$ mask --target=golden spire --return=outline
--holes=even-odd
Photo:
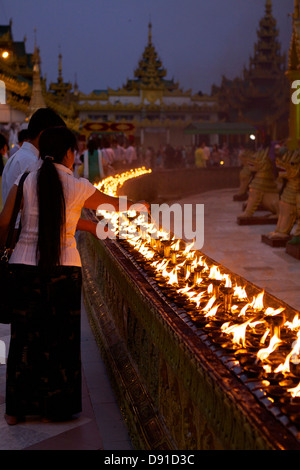
[[[40,75],[40,58],[39,49],[36,42],[36,28],[35,31],[35,44],[33,56],[34,63],[33,68],[33,77],[32,94],[31,99],[29,105],[29,115],[31,115],[38,109],[42,107],[46,107],[46,106],[42,92],[42,89]]]
[[[294,20],[298,20],[300,15],[299,6],[299,0],[294,0],[294,9],[293,18]]]
[[[62,82],[63,81],[62,76],[62,56],[60,46],[59,47],[59,53],[58,60],[59,58],[58,65],[58,82]]]
[[[63,97],[67,94],[66,93],[70,92],[72,88],[72,84],[70,82],[68,83],[64,83],[62,73],[62,59],[61,48],[59,44],[58,66],[58,78],[56,83],[51,83],[49,88],[52,92],[53,90],[57,96]]]
[[[150,20],[148,27],[149,28],[148,35],[148,44],[151,45],[152,43],[152,25]]]
[[[266,14],[271,14],[272,10],[272,0],[266,0],[265,8]]]

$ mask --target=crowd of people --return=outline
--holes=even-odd
[[[229,147],[226,143],[220,146],[216,145],[208,146],[204,141],[201,144],[192,146],[173,146],[169,144],[162,145],[156,150],[150,146],[145,149],[140,147],[138,154],[138,159],[147,167],[154,169],[190,168],[193,167],[199,168],[206,167],[233,166],[240,166],[239,154],[244,150],[244,146],[234,147]]]
[[[79,142],[79,147],[76,153],[74,165],[74,172],[76,176],[83,176],[93,183],[97,183],[107,177],[131,168],[135,168],[139,164],[137,151],[132,137],[126,138],[119,141],[117,137],[111,138],[107,137],[101,138],[97,136],[91,136],[88,141]]]
[[[221,146],[215,145],[208,147],[205,142],[198,146],[173,146],[170,144],[160,145],[157,150],[152,146],[136,146],[133,139],[124,139],[120,141],[116,138],[111,139],[107,138],[103,139],[93,137],[88,140],[86,145],[84,144],[78,152],[75,161],[75,173],[81,176],[84,176],[92,181],[97,182],[105,177],[139,166],[144,166],[153,170],[158,169],[164,169],[187,168],[194,167],[198,168],[205,167],[236,166],[240,165],[239,155],[243,148],[242,146],[231,148],[226,144]]]
[[[136,144],[133,136],[103,136],[95,134],[84,140],[78,140],[78,146],[76,150],[73,170],[76,177],[84,177],[94,184],[109,176],[134,168],[144,166],[149,169],[203,168],[207,167],[236,166],[241,166],[240,154],[245,150],[243,145],[233,147],[225,143],[221,145],[209,145],[204,141],[196,145],[174,146],[167,144],[160,145],[156,150],[152,145],[144,146]],[[14,127],[10,132],[6,150],[0,149],[2,156],[0,163],[0,176],[3,170],[4,165],[10,158],[27,140],[27,129],[21,129],[17,134]]]

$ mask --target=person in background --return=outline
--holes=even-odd
[[[221,156],[221,164],[225,166],[230,166],[230,153],[228,145],[225,142],[220,150]]]
[[[39,164],[39,139],[42,131],[50,127],[59,126],[65,126],[65,123],[59,115],[49,108],[40,108],[31,116],[28,126],[28,132],[27,141],[24,142],[22,146],[13,156],[9,158],[3,172],[2,179],[2,185],[1,189],[3,202],[5,204],[6,199],[11,188],[20,174],[22,174],[26,171],[30,171],[36,168]]]
[[[125,157],[128,169],[129,168],[136,168],[137,164],[137,155],[136,150],[134,146],[134,139],[131,137],[129,137],[127,142],[125,151],[126,153],[126,157]]]
[[[18,143],[16,144],[14,144],[9,153],[9,158],[11,158],[22,146],[25,140],[26,141],[27,141],[28,135],[28,131],[27,129],[23,129],[19,131],[18,136]]]
[[[197,147],[195,151],[195,166],[198,168],[205,168],[206,166],[206,161],[207,163],[206,157],[204,153],[203,146],[201,145]]]
[[[7,161],[7,155],[8,145],[6,137],[2,134],[0,134],[0,187],[1,189],[2,181],[2,174]],[[0,197],[0,210],[2,210],[3,204],[1,194]]]
[[[124,167],[126,155],[124,154],[126,153],[124,148],[119,143],[116,137],[112,141],[112,149],[114,153],[114,164],[113,164],[115,171],[118,171],[123,169]]]
[[[104,173],[106,177],[114,174],[114,158],[115,156],[113,150],[111,146],[110,139],[108,138],[103,138],[102,140],[102,144],[101,148],[103,165],[104,169]]]
[[[202,142],[202,145],[204,157],[206,161],[208,167],[208,165],[210,160],[210,156],[211,152],[209,147],[206,144],[206,142]]]
[[[87,142],[87,149],[84,153],[84,158],[83,156],[84,161],[83,174],[84,178],[88,179],[91,183],[96,184],[103,179],[104,175],[104,169],[102,152],[98,147],[98,143],[96,139],[92,138]]]
[[[169,169],[173,169],[175,166],[175,152],[174,148],[170,144],[166,144],[163,151],[164,168]]]
[[[211,154],[211,158],[212,166],[220,166],[221,158],[221,154],[219,150],[218,145],[213,145]]]
[[[75,231],[83,207],[95,210],[102,204],[110,204],[117,212],[119,208],[119,198],[109,196],[101,192],[85,178],[76,178],[73,173],[76,139],[73,133],[66,127],[53,127],[45,130],[40,136],[39,145],[41,164],[38,170],[30,172],[24,183],[23,192],[22,227],[18,241],[9,262],[13,273],[13,308],[11,326],[11,338],[7,362],[6,407],[5,417],[7,424],[14,425],[25,419],[29,414],[39,416],[42,420],[53,421],[69,419],[80,412],[82,407],[81,394],[80,323],[81,295],[81,262],[75,239]],[[0,217],[0,235],[7,232],[16,196],[18,179],[10,191]],[[126,209],[130,209],[132,202],[128,200]],[[146,207],[143,203],[140,210]]]
[[[7,155],[8,145],[6,137],[2,134],[0,134],[0,156],[1,154],[0,163],[0,176],[2,176],[3,171],[7,161]]]

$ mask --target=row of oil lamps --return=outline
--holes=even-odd
[[[275,372],[271,362],[272,355],[281,350],[279,357],[281,362],[276,364],[275,373],[285,377],[293,377],[290,383],[295,384],[295,379],[300,376],[300,323],[297,313],[292,321],[286,318],[284,308],[265,308],[263,304],[264,291],[249,301],[245,287],[233,286],[229,274],[221,274],[219,267],[212,264],[203,254],[193,250],[193,244],[187,245],[183,240],[172,238],[154,223],[132,214],[126,214],[121,217],[106,213],[98,213],[98,216],[109,218],[115,226],[115,233],[125,230],[119,226],[123,224],[128,228],[132,224],[139,228],[128,233],[125,239],[120,240],[135,257],[149,275],[155,278],[158,285],[167,296],[171,298],[185,309],[195,323],[208,332],[213,331],[216,339],[224,340],[224,336],[229,337],[235,351],[240,353],[244,359],[249,352],[253,355],[254,346],[246,338],[246,330],[251,332],[259,338],[256,344],[263,346],[269,336],[269,347],[261,347],[255,354],[255,363],[261,362],[265,371],[270,374]],[[114,184],[106,186],[106,193],[116,195],[117,188],[121,186],[126,179],[143,174],[143,170],[137,170],[133,176],[133,173],[112,178]],[[295,387],[285,389],[292,397],[300,397],[300,383]]]

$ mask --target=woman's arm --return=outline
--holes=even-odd
[[[126,198],[122,198],[107,195],[97,189],[96,189],[92,196],[89,197],[85,202],[84,207],[89,209],[96,210],[102,205],[105,211],[105,206],[112,207],[116,212],[129,210],[132,205],[134,205],[134,210],[139,211],[148,211],[149,207],[148,203],[144,202],[140,202],[136,203]]]
[[[76,230],[88,232],[92,234],[96,237],[97,235],[96,233],[97,223],[93,222],[93,221],[81,218],[80,218],[77,224]]]

